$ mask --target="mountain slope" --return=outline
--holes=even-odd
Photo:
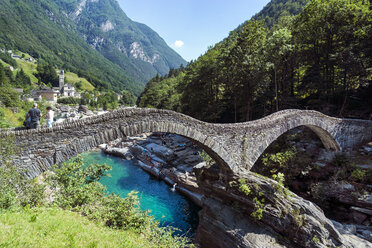
[[[60,68],[72,71],[86,78],[96,86],[118,90],[126,89],[138,95],[143,88],[146,80],[157,73],[164,74],[170,69],[186,63],[179,55],[170,48],[166,44],[157,34],[145,25],[131,21],[120,8],[115,0],[5,0],[0,0],[0,48],[23,51],[38,59],[42,59]]]

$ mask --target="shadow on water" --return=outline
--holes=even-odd
[[[152,176],[145,172],[131,161],[115,157],[99,152],[91,152],[83,153],[82,157],[85,164],[97,163],[101,164],[105,163],[113,168],[110,173],[111,177],[103,177],[100,182],[107,187],[107,192],[119,194],[125,197],[130,191],[137,191],[139,196],[141,209],[146,210],[151,210],[150,215],[154,216],[160,223],[161,226],[171,226],[180,230],[175,233],[193,237],[198,224],[198,211],[201,209],[195,204],[184,196],[172,191],[170,186]]]

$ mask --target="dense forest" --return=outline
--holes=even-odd
[[[203,55],[186,67],[171,71],[164,77],[157,76],[150,80],[138,101],[140,107],[164,108],[179,111],[205,121],[214,122],[239,122],[260,118],[276,111],[289,108],[314,109],[333,116],[363,118],[368,118],[372,104],[372,21],[372,13],[369,1],[357,0],[311,0],[297,16],[276,14],[275,24],[254,20],[247,21],[231,33],[226,39],[212,47]],[[291,4],[299,4],[292,1],[272,1],[281,3],[281,9],[290,9]],[[301,1],[304,5],[308,1]]]
[[[254,16],[253,15],[252,20],[264,20],[265,24],[267,27],[271,27],[278,22],[281,18],[285,18],[287,16],[295,15],[299,14],[306,5],[310,0],[272,0],[258,13]]]

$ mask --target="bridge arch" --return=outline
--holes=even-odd
[[[292,130],[302,126],[307,128],[316,134],[317,136],[321,141],[324,146],[327,150],[341,151],[340,146],[337,141],[332,135],[331,133],[319,126],[311,125],[302,125],[302,123],[298,123],[298,124],[292,126],[292,125],[285,129],[280,129],[280,131],[275,133],[272,135],[268,136],[264,143],[265,145],[258,147],[256,153],[258,156],[253,157],[252,160],[253,165],[255,164],[257,160],[266,150],[269,146],[275,142],[278,138]]]
[[[121,125],[119,128],[122,132],[124,136],[136,136],[145,133],[152,133],[157,132],[175,134],[185,137],[189,139],[200,146],[209,156],[221,166],[223,171],[230,173],[232,172],[228,164],[225,160],[229,155],[229,153],[224,147],[222,143],[210,136],[206,134],[201,130],[196,127],[191,127],[185,123],[167,122],[163,121],[159,122],[151,120],[147,120],[136,123]]]

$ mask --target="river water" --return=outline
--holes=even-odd
[[[154,216],[156,220],[160,221],[160,226],[172,226],[178,229],[177,234],[184,234],[190,237],[194,235],[198,222],[198,215],[199,207],[184,196],[172,191],[168,185],[145,172],[131,161],[112,156],[96,151],[83,153],[82,156],[85,165],[94,163],[99,164],[106,164],[112,167],[110,173],[111,177],[104,177],[99,181],[107,187],[107,192],[119,194],[124,197],[131,191],[138,191],[141,209],[147,210],[151,211],[150,215]]]

